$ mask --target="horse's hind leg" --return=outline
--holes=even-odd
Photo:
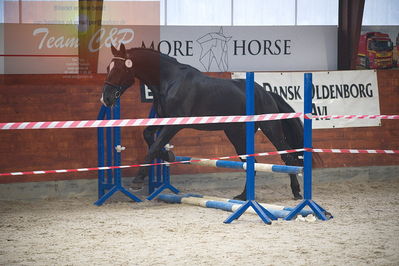
[[[260,127],[262,131],[268,138],[272,143],[278,151],[281,150],[286,150],[293,149],[289,145],[283,132],[282,126],[280,121],[268,121],[259,123]],[[300,186],[296,174],[289,174],[290,178],[290,184],[294,199],[302,199],[302,195],[300,193]],[[298,154],[293,153],[291,154],[282,154],[281,157],[283,161],[284,161],[286,165],[291,165],[298,166],[302,165],[301,161],[298,157]]]

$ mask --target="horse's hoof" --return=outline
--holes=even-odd
[[[173,152],[171,151],[163,151],[162,154],[161,158],[165,161],[170,162],[174,162],[175,160],[175,156]]]
[[[168,151],[168,160],[166,161],[171,162],[175,162],[176,159],[174,153],[172,151]]]
[[[239,200],[244,201],[246,200],[246,195],[242,194],[238,195],[232,198],[235,200]]]
[[[294,200],[299,200],[303,199],[302,195],[298,193],[299,194],[294,195]]]
[[[144,184],[143,180],[138,180],[134,179],[131,184],[129,188],[130,190],[134,191],[138,191],[143,189],[144,185]]]

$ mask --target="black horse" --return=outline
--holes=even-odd
[[[122,43],[119,51],[112,46],[111,50],[114,57],[107,69],[108,73],[104,84],[101,102],[107,106],[112,106],[115,102],[134,81],[136,77],[146,84],[154,95],[154,107],[159,117],[176,117],[245,115],[246,100],[245,95],[245,80],[237,80],[214,78],[207,76],[191,66],[180,63],[175,59],[152,49],[134,48],[127,50]],[[145,158],[145,163],[149,163],[155,158],[160,158],[169,161],[174,161],[174,154],[162,149],[182,128],[191,128],[210,131],[217,130],[223,130],[239,155],[246,153],[245,123],[222,124],[160,126],[149,126],[144,131],[144,137],[149,147],[149,151]],[[254,123],[256,131],[259,127],[278,150],[285,150],[303,147],[303,126],[299,118],[293,119],[258,122]],[[290,113],[295,111],[278,95],[267,91],[258,84],[255,84],[255,114],[280,113]],[[288,165],[302,165],[303,161],[300,157],[301,153],[281,154],[282,160]],[[145,178],[148,174],[148,167],[142,167],[132,184],[136,189],[142,188]],[[290,174],[291,188],[295,199],[301,199],[300,188],[296,174]],[[246,189],[236,197],[246,200]],[[154,141],[155,132],[159,132],[158,137]]]

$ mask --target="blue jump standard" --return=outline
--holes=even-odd
[[[173,192],[173,193],[178,194],[180,191],[170,183],[170,167],[165,165],[163,165],[163,183],[152,192],[147,198],[147,200],[151,200],[158,196],[161,192],[167,189],[168,189]]]
[[[141,202],[142,200],[130,192],[122,186],[121,177],[121,169],[111,169],[107,170],[98,170],[98,199],[94,204],[98,206],[102,205],[102,204],[114,194],[119,191],[121,192],[134,201]],[[107,166],[121,166],[121,154],[114,148],[121,144],[121,129],[117,126],[112,128],[106,128],[106,148],[104,144],[104,128],[97,128],[98,138],[98,166],[101,167],[105,166],[105,160],[104,156],[106,150],[107,158]],[[105,119],[120,119],[120,103],[119,98],[113,109],[103,106],[101,107],[97,120]],[[107,177],[105,181],[105,171],[107,173]]]
[[[246,178],[246,194],[247,200],[245,204],[244,204],[226,219],[223,223],[230,223],[235,220],[239,218],[249,207],[252,207],[265,224],[271,224],[271,220],[276,220],[277,218],[267,210],[255,201],[255,157],[247,157]],[[254,96],[254,72],[246,72],[246,115],[254,115],[255,111]],[[246,122],[246,154],[254,154],[254,142],[255,122]]]
[[[180,191],[172,185],[170,179],[170,169],[169,165],[158,165],[156,166],[150,166],[149,173],[149,181],[148,190],[149,196],[145,199],[151,200],[158,196],[162,192],[167,189],[168,189],[177,195]],[[153,105],[149,114],[149,118],[156,118],[157,115]],[[156,163],[162,163],[163,161],[157,158]],[[158,133],[155,135],[158,136]]]
[[[302,210],[305,206],[309,206],[314,212],[317,217],[321,220],[327,220],[333,217],[315,202],[312,199],[312,152],[304,151],[304,200],[294,208],[290,214],[284,220],[290,220],[297,215],[298,212]],[[304,73],[304,114],[312,114],[312,73]],[[304,119],[304,148],[312,148],[312,119]]]

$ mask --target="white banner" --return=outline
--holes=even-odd
[[[337,26],[294,26],[290,27],[282,26],[225,26],[221,27],[215,26],[162,26],[160,32],[160,43],[156,47],[162,52],[177,58],[181,62],[193,66],[204,72],[260,71],[327,70],[337,70]]]
[[[313,72],[313,104],[312,111],[313,115],[361,115],[380,114],[377,74],[374,70],[358,70],[355,71]],[[293,72],[289,73],[255,73],[255,81],[269,91],[275,92],[281,96],[293,107],[296,112],[303,112],[304,72]],[[381,125],[379,119],[333,119],[331,120],[327,119],[321,120],[316,118],[313,122],[313,128],[333,128],[354,127],[377,126]],[[245,78],[245,73],[233,73],[232,79],[241,78]]]
[[[129,29],[133,34],[131,39],[119,39],[118,42],[123,42],[128,48],[139,47],[153,48],[175,58],[181,63],[188,64],[204,72],[260,71],[298,71],[337,70],[337,26],[221,26],[164,26],[156,27],[124,26],[125,31]],[[106,69],[112,57],[109,46],[105,45],[100,50],[100,57],[98,69],[98,73],[106,73]],[[153,33],[149,34],[151,28]],[[106,32],[105,36],[110,35]]]

